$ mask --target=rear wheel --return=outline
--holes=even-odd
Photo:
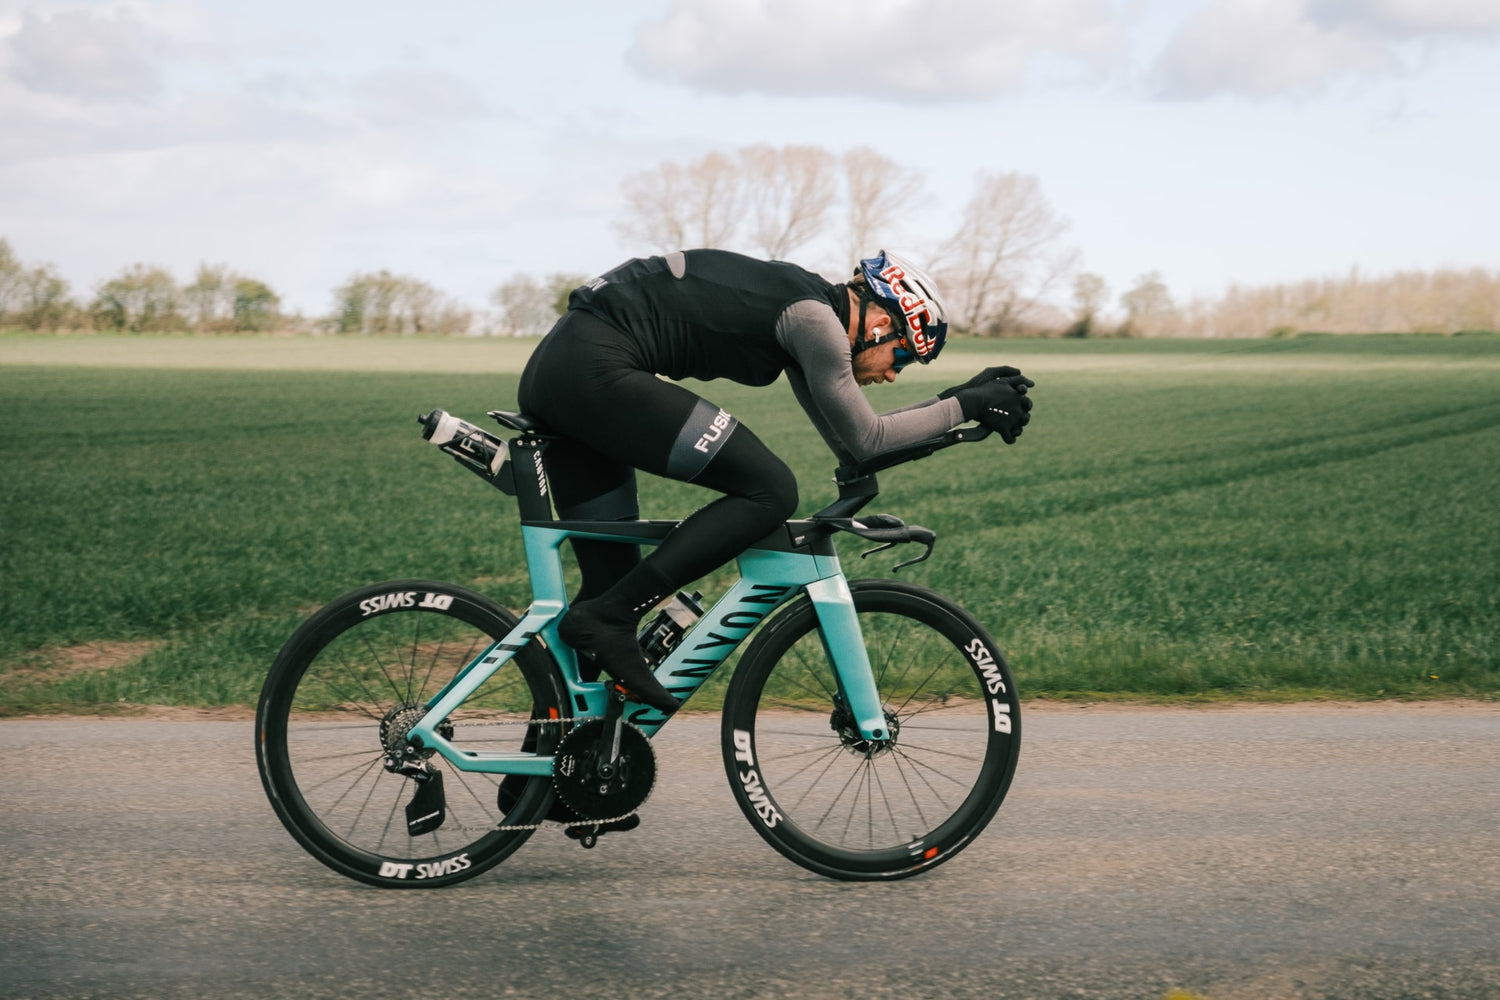
[[[1019,751],[1019,705],[1008,667],[992,638],[969,614],[931,590],[886,580],[852,582],[851,591],[890,733],[886,740],[862,739],[844,700],[811,602],[804,598],[768,623],[747,651],[726,693],[722,739],[723,761],[736,798],[752,825],[774,848],[799,865],[831,877],[855,880],[893,879],[917,874],[953,857],[983,830],[1007,793]]]
[[[544,818],[553,796],[549,778],[509,776],[501,794],[501,776],[456,770],[431,749],[408,752],[406,734],[426,713],[426,703],[461,670],[480,657],[518,623],[513,614],[479,594],[451,585],[419,579],[377,584],[336,599],[303,624],[281,650],[263,689],[257,713],[257,757],[263,784],[277,815],[296,840],[326,866],[365,883],[395,887],[446,885],[474,876],[503,860],[526,840],[531,831],[495,829],[499,825],[532,825]],[[568,710],[561,678],[547,650],[535,641],[526,645],[441,724],[439,732],[459,749],[552,753]],[[414,834],[407,821],[441,812],[442,820],[419,823]]]

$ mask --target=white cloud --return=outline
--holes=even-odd
[[[1408,69],[1400,45],[1418,39],[1434,44],[1480,40],[1500,27],[1500,4],[1493,0],[1216,0],[1184,20],[1157,60],[1152,75],[1160,97],[1195,99],[1226,92],[1250,97],[1307,96],[1323,91],[1341,79],[1400,73]]]
[[[1062,60],[1083,74],[1098,73],[1120,53],[1122,26],[1107,0],[828,0],[674,0],[665,18],[639,27],[630,58],[645,74],[709,91],[736,93],[749,91],[790,96],[848,95],[897,100],[973,99],[1020,89],[1041,64]]]
[[[156,95],[161,89],[160,61],[168,46],[166,40],[128,11],[118,10],[109,18],[84,10],[58,11],[48,19],[29,11],[24,14],[17,30],[6,40],[8,71],[13,80],[32,91],[91,101],[140,101]]]
[[[478,119],[491,116],[493,112],[483,95],[468,82],[447,72],[433,70],[387,69],[370,75],[354,85],[355,94],[370,108],[370,119],[383,124],[400,125],[443,123]]]
[[[1471,38],[1500,32],[1500,3],[1495,0],[1310,0],[1307,14],[1317,23],[1330,26],[1355,26],[1382,36],[1398,39],[1427,35],[1449,35]]]

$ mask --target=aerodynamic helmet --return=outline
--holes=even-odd
[[[926,273],[900,256],[882,250],[877,256],[861,260],[853,274],[864,276],[864,285],[853,285],[861,299],[859,338],[854,347],[856,352],[899,338],[895,359],[896,370],[914,361],[927,364],[937,357],[944,344],[947,330],[946,313],[933,281]],[[864,315],[870,300],[882,307],[895,321],[890,334],[871,339],[865,334]]]

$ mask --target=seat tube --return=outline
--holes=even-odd
[[[884,739],[889,737],[885,716],[848,584],[841,574],[806,585],[806,591],[814,605],[822,638],[834,668],[839,687],[864,739]]]

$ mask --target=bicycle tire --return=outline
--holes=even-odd
[[[998,810],[1014,774],[1020,746],[1019,704],[1008,665],[987,631],[962,608],[928,589],[890,580],[861,580],[849,584],[892,737],[880,744],[861,740],[842,701],[813,606],[806,595],[768,622],[747,650],[726,692],[722,729],[722,757],[737,803],[758,833],[786,858],[816,873],[843,880],[890,880],[917,875],[954,857],[977,837]]]
[[[414,779],[386,769],[388,734],[421,717],[423,706],[461,668],[517,624],[515,616],[486,597],[455,585],[423,580],[396,580],[365,587],[335,599],[304,622],[281,649],[263,687],[256,718],[256,759],[265,791],[279,819],[299,844],[328,867],[355,880],[384,887],[436,887],[462,881],[492,868],[523,844],[532,831],[494,829],[498,824],[527,825],[543,820],[554,797],[548,778],[510,778],[503,811],[498,787],[503,776],[459,771],[431,750],[426,764],[443,774],[447,817],[437,830],[414,837],[408,835],[403,808],[416,792]],[[449,740],[459,747],[551,753],[571,712],[555,662],[543,646],[533,641],[525,646],[446,720],[454,728]],[[559,720],[537,726],[532,719]]]

